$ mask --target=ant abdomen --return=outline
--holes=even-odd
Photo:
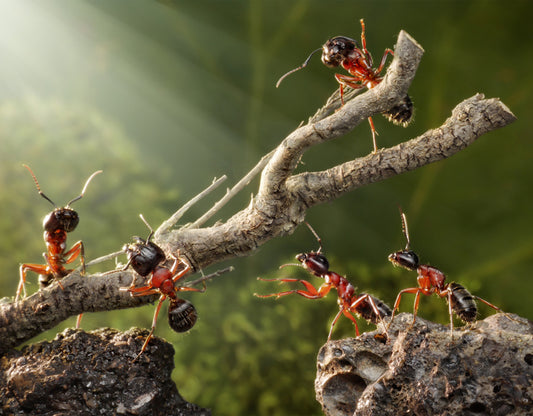
[[[411,99],[408,95],[405,95],[401,102],[389,110],[382,113],[388,120],[394,124],[399,126],[406,127],[412,120],[414,112],[414,107],[413,103]]]
[[[477,312],[477,307],[473,295],[465,288],[461,285],[452,281],[449,285],[448,289],[450,293],[450,298],[451,308],[462,321],[466,323],[473,322],[476,320]]]
[[[193,304],[183,299],[175,298],[177,299],[171,299],[168,311],[168,316],[169,326],[176,332],[185,332],[191,329],[195,325],[198,316],[195,308]]]

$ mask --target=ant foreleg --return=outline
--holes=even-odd
[[[301,283],[305,286],[307,290],[298,290],[296,289],[288,291],[266,295],[262,295],[254,294],[255,296],[263,298],[271,297],[275,296],[278,298],[287,295],[291,294],[296,293],[300,295],[309,299],[317,299],[322,298],[328,294],[331,289],[332,285],[326,283],[321,286],[318,290],[309,282],[302,279],[290,278],[272,279],[258,278],[258,280],[267,281],[292,282],[297,282]]]
[[[363,19],[360,19],[361,29],[361,42],[362,50],[368,62],[370,68],[373,64],[372,56],[367,49],[366,45],[365,24]]]
[[[73,245],[71,249],[64,253],[64,260],[63,260],[65,264],[69,264],[76,260],[77,257],[80,257],[81,269],[81,275],[85,274],[85,267],[84,250],[84,246],[82,241],[80,240]]]

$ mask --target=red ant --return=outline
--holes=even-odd
[[[81,269],[81,274],[85,273],[84,247],[82,240],[75,243],[70,250],[65,251],[66,245],[67,233],[71,232],[75,229],[79,222],[79,217],[76,211],[70,208],[70,205],[83,197],[90,182],[96,175],[102,172],[101,170],[94,172],[87,180],[80,195],[68,202],[65,207],[57,207],[54,202],[43,193],[37,180],[33,172],[29,166],[23,165],[30,173],[36,185],[38,191],[41,196],[48,201],[55,207],[53,211],[46,216],[43,221],[44,233],[44,239],[46,244],[47,252],[43,254],[47,264],[22,264],[20,267],[20,282],[16,294],[15,302],[19,299],[21,292],[26,296],[25,284],[27,271],[32,271],[40,275],[39,280],[41,286],[45,287],[49,285],[54,278],[63,290],[60,280],[73,271],[67,270],[63,265],[72,263],[76,258],[80,257]],[[81,316],[79,314],[77,325],[79,327]]]
[[[203,289],[180,286],[175,286],[176,282],[186,275],[192,268],[184,258],[172,255],[170,256],[174,261],[170,269],[161,265],[167,258],[163,250],[157,245],[151,241],[154,231],[141,214],[140,217],[150,230],[149,234],[146,240],[139,237],[134,237],[135,243],[126,245],[122,248],[128,257],[128,263],[123,267],[124,271],[130,266],[143,277],[151,275],[145,287],[135,287],[133,280],[130,287],[123,287],[119,290],[127,291],[133,296],[146,296],[156,294],[160,294],[159,302],[155,310],[151,330],[142,347],[140,352],[133,361],[137,360],[145,350],[154,332],[157,320],[163,301],[169,297],[170,303],[168,313],[170,327],[177,332],[185,332],[193,327],[197,319],[197,312],[191,303],[176,296],[178,291],[194,291],[201,292],[205,291],[205,282]],[[180,265],[185,265],[182,269],[178,271]]]
[[[322,50],[321,60],[326,66],[334,68],[341,66],[351,75],[335,74],[335,78],[340,85],[339,89],[342,106],[344,103],[344,87],[348,86],[354,89],[366,88],[371,89],[378,85],[384,79],[380,74],[384,67],[388,55],[394,55],[393,50],[386,48],[378,67],[374,70],[372,57],[366,46],[365,27],[364,20],[361,19],[361,39],[362,49],[358,44],[356,40],[343,36],[332,37],[321,47],[311,53],[302,65],[286,73],[278,81],[275,87],[278,87],[284,78],[293,73],[306,67],[312,56],[317,52]],[[405,127],[412,121],[413,112],[413,103],[407,94],[402,101],[391,109],[382,113],[386,118],[395,124]],[[372,117],[368,117],[373,139],[373,153],[377,152],[376,133]]]
[[[295,293],[300,295],[309,299],[317,299],[325,297],[333,287],[337,290],[338,297],[339,311],[332,322],[328,336],[328,341],[330,340],[334,326],[342,313],[353,322],[355,326],[356,337],[360,335],[357,322],[355,318],[352,314],[358,315],[370,322],[376,325],[383,322],[383,318],[391,315],[391,311],[388,305],[376,298],[364,293],[359,295],[355,294],[355,288],[345,277],[341,276],[335,272],[329,270],[329,263],[326,257],[322,253],[322,243],[320,238],[310,224],[306,223],[309,228],[316,238],[319,244],[319,250],[299,254],[295,257],[301,264],[284,264],[280,268],[293,265],[304,268],[312,274],[325,280],[325,282],[317,289],[309,282],[305,280],[290,278],[272,279],[258,278],[259,280],[268,281],[293,282],[300,282],[305,286],[306,290],[292,290],[266,295],[261,295],[255,294],[256,297],[265,298],[275,296],[276,298]]]
[[[407,293],[415,293],[413,325],[415,321],[419,305],[420,294],[429,295],[435,293],[442,298],[446,297],[448,302],[448,309],[450,320],[450,333],[453,338],[453,311],[464,323],[471,323],[476,320],[477,312],[476,299],[497,311],[505,314],[510,319],[505,312],[496,306],[481,298],[473,295],[464,287],[458,283],[453,282],[445,284],[446,277],[443,272],[434,267],[428,265],[420,264],[418,256],[415,252],[410,249],[410,241],[406,217],[400,208],[403,234],[406,236],[406,245],[405,249],[388,255],[389,260],[393,265],[402,267],[408,270],[417,272],[418,287],[404,289],[400,291],[395,301],[391,319],[389,325],[392,323],[396,311],[399,307],[402,294]]]

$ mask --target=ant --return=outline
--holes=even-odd
[[[380,75],[384,67],[388,55],[394,55],[393,50],[386,48],[378,67],[374,70],[372,57],[366,46],[365,27],[364,20],[360,19],[361,29],[361,48],[356,40],[343,36],[337,36],[330,39],[321,47],[312,52],[302,65],[284,74],[276,84],[276,88],[289,75],[306,67],[312,56],[318,51],[322,51],[321,59],[324,65],[333,68],[341,66],[351,75],[335,74],[335,78],[340,85],[339,89],[342,106],[344,103],[344,88],[349,87],[356,89],[366,88],[371,89],[378,85],[384,78]],[[387,119],[395,124],[405,127],[411,122],[413,115],[413,103],[407,94],[401,102],[389,110],[382,113]],[[372,117],[368,117],[373,139],[373,153],[377,152],[376,133]]]
[[[178,291],[190,291],[205,292],[205,281],[202,289],[174,285],[191,270],[190,264],[182,257],[171,255],[174,264],[169,268],[161,265],[167,258],[163,250],[157,245],[151,241],[154,231],[141,214],[140,217],[150,231],[146,240],[139,237],[134,237],[134,243],[124,245],[123,250],[127,255],[128,261],[122,270],[126,270],[130,266],[140,275],[144,277],[151,275],[146,285],[141,287],[134,287],[135,278],[129,287],[121,287],[120,290],[129,292],[131,296],[144,296],[156,294],[160,294],[159,302],[155,310],[151,330],[142,347],[140,352],[133,361],[137,360],[145,350],[154,332],[157,320],[163,301],[169,297],[170,302],[168,313],[169,326],[176,332],[186,332],[193,327],[197,319],[197,311],[191,303],[176,296]],[[182,269],[178,270],[180,265],[185,265]]]
[[[416,320],[417,313],[419,305],[420,294],[429,295],[435,293],[442,298],[447,298],[450,321],[450,334],[453,339],[453,312],[465,323],[471,323],[476,320],[477,312],[476,299],[497,311],[505,314],[508,319],[512,319],[506,313],[496,306],[481,298],[471,294],[465,287],[460,284],[455,282],[445,283],[446,277],[443,272],[436,268],[429,265],[420,264],[419,257],[414,251],[410,249],[410,240],[406,216],[400,208],[403,234],[406,236],[406,245],[404,249],[393,253],[388,256],[388,260],[395,266],[399,266],[411,271],[417,271],[418,287],[404,289],[399,292],[395,301],[391,319],[388,326],[392,323],[396,311],[399,307],[402,294],[407,293],[415,293],[413,325]]]
[[[81,273],[85,274],[84,246],[82,241],[76,242],[70,250],[66,251],[66,244],[67,234],[73,231],[79,223],[79,215],[69,206],[83,197],[90,182],[96,175],[102,172],[101,170],[94,172],[87,180],[82,190],[80,195],[68,202],[65,207],[57,207],[54,202],[43,193],[37,180],[33,172],[29,166],[23,165],[30,173],[36,185],[38,191],[41,196],[48,201],[55,207],[53,211],[46,216],[43,221],[44,233],[44,238],[46,245],[47,252],[43,254],[47,264],[22,264],[20,267],[20,282],[16,294],[15,303],[19,298],[22,291],[26,297],[25,283],[27,272],[31,271],[39,274],[39,282],[42,287],[46,287],[55,279],[62,290],[64,288],[59,280],[68,275],[73,270],[67,270],[63,265],[72,263],[76,258],[80,257],[81,267]],[[79,314],[76,328],[79,327],[81,316]]]
[[[335,272],[329,270],[329,263],[326,257],[322,253],[322,241],[310,224],[306,222],[306,224],[317,240],[319,244],[319,250],[298,254],[295,258],[301,263],[295,264],[285,264],[279,267],[294,266],[302,267],[315,276],[322,278],[326,281],[317,289],[309,282],[305,280],[290,278],[273,279],[257,278],[263,281],[300,282],[305,286],[306,290],[292,290],[266,295],[261,295],[255,294],[256,297],[265,298],[274,296],[277,298],[294,293],[298,294],[309,299],[317,299],[325,297],[333,287],[337,290],[338,297],[339,311],[332,322],[327,340],[331,339],[333,328],[342,313],[354,323],[356,336],[360,335],[356,318],[351,314],[355,314],[376,325],[383,322],[383,318],[391,315],[391,311],[388,305],[374,297],[363,293],[358,296],[355,292],[355,287],[344,277]]]

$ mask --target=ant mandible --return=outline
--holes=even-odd
[[[393,50],[386,48],[378,67],[374,70],[372,57],[366,46],[365,27],[364,20],[360,19],[361,29],[361,48],[356,40],[343,36],[337,36],[330,39],[321,47],[311,53],[302,65],[284,74],[276,84],[276,88],[289,75],[306,67],[312,56],[318,51],[322,51],[321,61],[327,66],[333,68],[341,66],[351,75],[335,74],[335,78],[340,85],[339,89],[342,106],[344,103],[344,87],[348,86],[354,89],[366,88],[371,89],[378,85],[384,79],[381,75],[388,55],[394,55]],[[413,103],[407,94],[401,102],[389,110],[382,113],[387,119],[395,124],[405,127],[411,122],[413,114]],[[368,117],[373,139],[373,153],[377,153],[376,131],[372,117]]]
[[[338,297],[339,311],[332,322],[330,328],[327,340],[330,340],[334,326],[339,318],[342,314],[348,318],[354,323],[356,336],[360,336],[358,325],[353,313],[376,325],[381,322],[385,328],[383,318],[391,315],[391,311],[388,305],[374,297],[363,293],[358,296],[355,292],[355,287],[344,277],[335,272],[329,270],[329,263],[326,257],[322,253],[322,241],[310,224],[306,223],[309,228],[319,243],[319,250],[298,254],[295,258],[301,263],[297,264],[286,264],[279,267],[294,266],[302,267],[315,276],[322,278],[326,281],[317,289],[309,282],[305,280],[293,278],[268,279],[262,278],[257,279],[264,281],[299,282],[305,286],[306,290],[292,290],[266,295],[261,295],[255,294],[255,296],[262,298],[273,297],[280,298],[279,297],[295,293],[300,295],[309,299],[317,299],[325,297],[333,287],[337,290]]]
[[[406,216],[400,208],[403,234],[406,236],[406,245],[404,249],[393,253],[388,256],[388,260],[393,264],[418,273],[417,280],[419,286],[415,288],[409,288],[401,290],[398,294],[395,302],[389,327],[393,320],[397,309],[398,310],[402,294],[407,293],[414,293],[415,297],[413,315],[413,325],[416,320],[417,313],[419,305],[420,294],[429,295],[435,293],[442,298],[447,298],[450,321],[450,334],[453,339],[453,312],[465,323],[471,323],[475,321],[477,316],[477,306],[474,299],[477,299],[497,311],[503,313],[510,319],[505,312],[496,306],[477,296],[472,295],[465,287],[460,284],[455,282],[445,283],[446,277],[443,272],[436,268],[429,265],[420,264],[419,257],[414,251],[410,249],[410,240]]]
[[[168,311],[169,326],[176,332],[185,332],[193,327],[197,319],[197,312],[191,303],[176,296],[178,291],[188,291],[205,292],[205,282],[203,290],[190,287],[175,286],[176,282],[186,275],[191,269],[190,264],[182,257],[171,255],[170,257],[174,260],[170,269],[161,265],[167,258],[163,250],[157,245],[151,241],[154,231],[142,215],[139,216],[151,231],[146,240],[139,237],[134,237],[134,243],[124,245],[123,250],[128,255],[128,261],[122,270],[126,270],[130,266],[140,275],[144,277],[150,276],[146,286],[138,287],[134,286],[135,278],[129,287],[121,287],[120,290],[129,292],[131,296],[146,296],[156,294],[161,294],[154,315],[151,330],[144,343],[140,352],[133,361],[137,360],[145,350],[154,332],[161,307],[165,299],[169,298],[170,303]],[[179,271],[181,265],[185,266]]]
[[[30,271],[40,274],[39,281],[42,287],[48,286],[54,278],[63,290],[60,280],[69,274],[73,270],[67,270],[63,265],[72,263],[76,258],[80,257],[81,269],[81,273],[85,274],[84,246],[82,241],[76,242],[69,251],[65,251],[66,245],[67,233],[71,232],[75,229],[79,222],[79,215],[69,206],[83,197],[88,186],[92,179],[98,174],[102,172],[101,170],[94,172],[87,180],[80,195],[70,201],[63,207],[57,207],[54,202],[43,193],[37,180],[33,172],[29,166],[23,165],[30,173],[36,185],[38,191],[41,196],[48,201],[55,207],[53,211],[46,216],[43,221],[44,233],[44,237],[47,251],[43,255],[47,264],[22,264],[20,267],[20,282],[16,294],[15,301],[17,301],[23,291],[26,297],[25,283],[27,272]],[[79,326],[81,315],[78,316],[77,327]]]

